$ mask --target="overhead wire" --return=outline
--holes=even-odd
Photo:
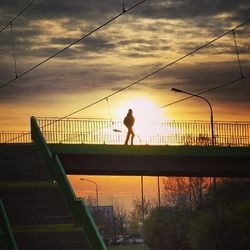
[[[243,74],[242,66],[241,65],[241,61],[240,59],[238,47],[235,34],[235,30],[233,30],[232,33],[233,33],[233,37],[235,48],[236,53],[239,67],[239,69],[242,79],[244,75]]]
[[[17,78],[12,79],[4,84],[0,86],[0,90],[1,89],[9,85],[14,82],[18,79],[24,76],[40,66],[44,64],[50,60],[57,56],[71,47],[84,39],[88,37],[110,23],[119,18],[119,17],[132,10],[147,0],[143,0],[126,9],[120,13],[115,16],[96,28],[91,31],[73,42],[62,49],[58,51],[52,55],[45,59],[39,63],[33,66],[16,77]]]
[[[193,95],[199,95],[207,93],[233,84],[241,81],[245,79],[250,78],[250,74],[230,81],[222,84],[217,85],[217,86],[195,94]],[[94,102],[84,107],[79,110],[73,112],[69,114],[55,120],[41,127],[41,129],[60,121],[67,118],[72,115],[77,113],[94,105],[98,103],[96,102]],[[163,108],[185,101],[194,97],[195,96],[189,96],[184,98],[178,99],[178,100],[164,105],[159,107],[159,108]],[[11,139],[4,142],[2,143],[7,143],[22,137],[30,134],[30,132],[26,132],[28,133],[23,134]],[[100,102],[104,100],[108,100],[105,98],[103,98],[98,101],[99,102]],[[118,132],[123,132],[121,131],[116,129],[113,131]]]
[[[150,73],[131,83],[106,96],[83,107],[70,113],[59,119],[60,120],[67,118],[86,109],[112,97],[117,94],[139,83],[148,78],[175,64],[180,61],[189,56],[195,53],[205,47],[211,44],[216,41],[222,37],[237,29],[245,24],[250,21],[250,19],[248,19],[234,28],[228,31],[206,43],[202,45],[190,52],[182,56],[166,65]]]
[[[181,102],[192,98],[196,96],[197,96],[208,93],[209,92],[222,88],[233,84],[248,78],[250,77],[250,74],[247,75],[243,76],[241,76],[241,77],[230,81],[222,84],[220,84],[212,88],[210,88],[204,91],[199,92],[195,94],[193,95],[195,96],[188,96],[184,98],[180,99],[178,99],[178,100],[164,105],[159,107],[160,108],[164,108]]]
[[[107,105],[109,113],[110,121],[112,122],[112,126],[114,124],[112,116],[111,108],[109,102],[108,98],[106,98]]]
[[[229,30],[218,36],[206,43],[200,46],[188,53],[182,56],[162,67],[150,73],[131,83],[106,96],[85,106],[57,119],[50,123],[42,127],[42,128],[50,125],[60,121],[78,113],[95,105],[105,100],[107,100],[117,94],[135,85],[152,76],[173,65],[191,55],[213,43],[231,32],[234,31],[244,25],[250,21],[250,19],[247,19],[247,20],[243,22],[237,26],[232,29]],[[233,80],[229,82],[221,84],[215,87],[199,93],[197,95],[203,94],[229,85],[250,77],[250,75],[247,75]],[[174,104],[188,99],[192,98],[192,96],[184,98],[183,98],[171,103],[162,106],[159,108],[163,108]]]
[[[14,36],[13,27],[13,23],[10,24],[11,29],[11,33],[12,47],[13,53],[14,67],[16,79],[17,77],[18,79],[17,70],[16,58],[15,47]]]
[[[0,33],[5,30],[8,26],[12,24],[14,20],[18,17],[29,7],[36,1],[39,1],[37,0],[33,0],[23,8],[15,17],[10,20],[12,21],[8,21],[10,22],[4,26],[0,31]]]

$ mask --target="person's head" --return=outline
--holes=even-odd
[[[129,109],[128,112],[128,114],[132,114],[133,113],[132,109]]]

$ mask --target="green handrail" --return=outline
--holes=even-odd
[[[92,217],[85,203],[82,199],[77,198],[67,177],[66,176],[64,169],[57,155],[53,155],[51,151],[47,145],[46,141],[42,134],[35,117],[31,117],[31,136],[33,140],[37,146],[43,158],[48,169],[49,174],[52,181],[56,181],[60,188],[67,203],[76,224],[82,227],[86,234],[90,244],[94,250],[107,250],[107,249]]]
[[[9,250],[16,250],[18,249],[16,243],[11,227],[9,223],[8,217],[2,201],[1,199],[0,202],[0,230]]]

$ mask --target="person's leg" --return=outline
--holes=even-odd
[[[133,142],[135,134],[134,133],[132,127],[130,132],[131,136],[131,145],[133,145]]]
[[[129,130],[128,130],[125,142],[125,145],[128,145],[128,141],[130,136],[130,134]]]

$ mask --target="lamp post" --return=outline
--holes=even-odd
[[[99,206],[98,195],[98,186],[96,182],[88,179],[82,178],[80,178],[80,180],[90,182],[95,184],[96,190],[96,201],[97,211]]]
[[[144,227],[145,217],[144,202],[144,189],[143,176],[141,176],[141,202],[142,218],[142,230],[143,246],[143,250],[145,247],[145,240]]]
[[[205,98],[197,94],[195,94],[181,90],[176,88],[172,88],[171,91],[182,93],[195,97],[197,97],[204,100],[205,101],[206,101],[209,106],[210,110],[210,120],[211,130],[211,134],[212,146],[216,145],[215,144],[214,135],[214,129],[213,114],[213,110],[211,105],[209,101]]]
[[[213,110],[211,105],[209,101],[205,98],[197,94],[195,94],[181,90],[176,88],[172,88],[171,91],[177,92],[179,93],[183,93],[191,96],[200,98],[207,102],[208,106],[209,104],[210,112],[210,118],[211,130],[211,134],[212,146],[216,145],[215,144],[214,135],[214,131],[213,114]],[[215,219],[215,249],[217,250],[218,248],[218,219],[217,202],[216,191],[217,187],[216,182],[216,178],[214,175],[213,180],[214,197]]]
[[[160,179],[159,178],[161,177],[157,176],[157,180],[158,194],[158,205],[160,208],[161,204],[161,200],[160,187]]]

